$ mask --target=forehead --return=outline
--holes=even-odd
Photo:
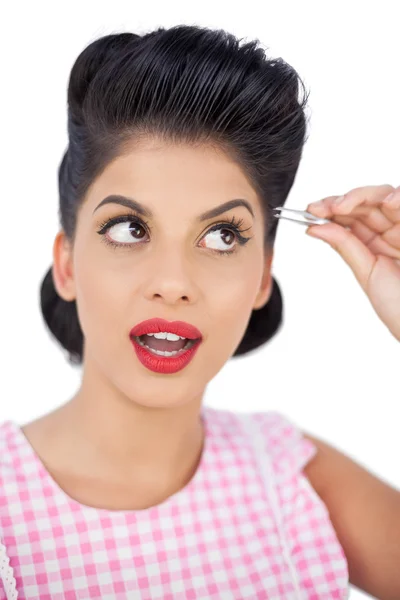
[[[256,208],[258,203],[256,193],[240,166],[222,150],[211,145],[166,144],[159,141],[149,141],[133,148],[127,148],[117,157],[108,164],[92,185],[88,195],[88,201],[94,205],[99,203],[101,199],[110,194],[130,195],[149,207],[155,213],[165,205],[171,209],[184,210],[190,214],[191,208],[197,215],[199,206],[206,208],[233,198],[246,198]]]

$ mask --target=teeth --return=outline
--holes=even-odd
[[[149,333],[146,335],[153,336],[158,339],[166,339],[170,341],[176,341],[180,339],[187,339],[185,338],[169,332],[161,332],[157,333]]]
[[[161,351],[151,348],[145,344],[139,339],[141,338],[136,337],[136,339],[140,345],[146,348],[152,353],[157,355],[164,356],[168,357],[173,356],[179,353],[182,353],[194,344],[194,341],[190,340],[189,339],[184,347],[184,348],[178,351],[171,351],[173,352],[165,351]]]
[[[179,352],[178,351],[174,351],[168,352],[170,351],[161,351],[149,348],[147,345],[144,345],[144,347],[145,347],[151,351],[154,354],[161,356],[170,357],[175,355]]]

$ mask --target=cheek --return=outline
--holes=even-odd
[[[222,335],[226,343],[233,345],[240,341],[246,329],[251,313],[256,295],[258,290],[257,286],[258,280],[251,272],[247,271],[247,273],[225,282],[216,286],[210,301],[213,307],[213,320],[218,337],[222,342]]]
[[[100,343],[106,339],[109,346],[113,346],[113,340],[120,336],[123,323],[129,323],[128,304],[129,294],[133,288],[125,278],[119,276],[111,269],[107,269],[101,264],[89,258],[79,262],[79,270],[75,273],[76,280],[79,318],[81,323],[82,330],[89,343]]]

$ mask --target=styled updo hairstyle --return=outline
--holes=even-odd
[[[209,143],[219,147],[239,164],[257,193],[263,210],[265,253],[272,249],[279,220],[273,217],[272,209],[284,204],[295,179],[306,137],[306,109],[308,94],[297,72],[281,58],[268,59],[258,40],[245,43],[223,30],[213,30],[198,26],[178,25],[168,29],[160,28],[143,35],[125,32],[103,36],[89,44],[77,58],[71,70],[68,88],[68,128],[69,144],[59,166],[59,215],[61,227],[73,244],[78,211],[90,185],[108,164],[124,150],[125,145],[153,135],[167,142],[192,144]],[[65,350],[71,364],[82,364],[84,338],[80,325],[75,301],[64,301],[55,290],[51,266],[45,276],[40,289],[42,313],[48,328]],[[242,355],[266,343],[278,330],[282,322],[283,304],[280,288],[274,277],[272,294],[266,306],[252,312],[245,334],[233,356]]]

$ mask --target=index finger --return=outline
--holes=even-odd
[[[396,189],[391,185],[387,184],[378,186],[366,186],[355,188],[344,195],[342,202],[338,204],[335,202],[338,196],[329,196],[316,203],[311,203],[307,206],[307,210],[311,213],[324,218],[329,218],[333,215],[347,215],[358,208],[358,213],[368,215],[370,206],[378,206],[384,216],[392,222],[397,222],[400,217],[400,208],[381,202],[392,192]]]
[[[395,191],[394,186],[387,184],[376,186],[364,186],[352,189],[344,195],[344,199],[334,207],[339,210],[341,214],[349,214],[353,209],[362,204],[368,206],[373,206],[380,203],[391,193]]]

